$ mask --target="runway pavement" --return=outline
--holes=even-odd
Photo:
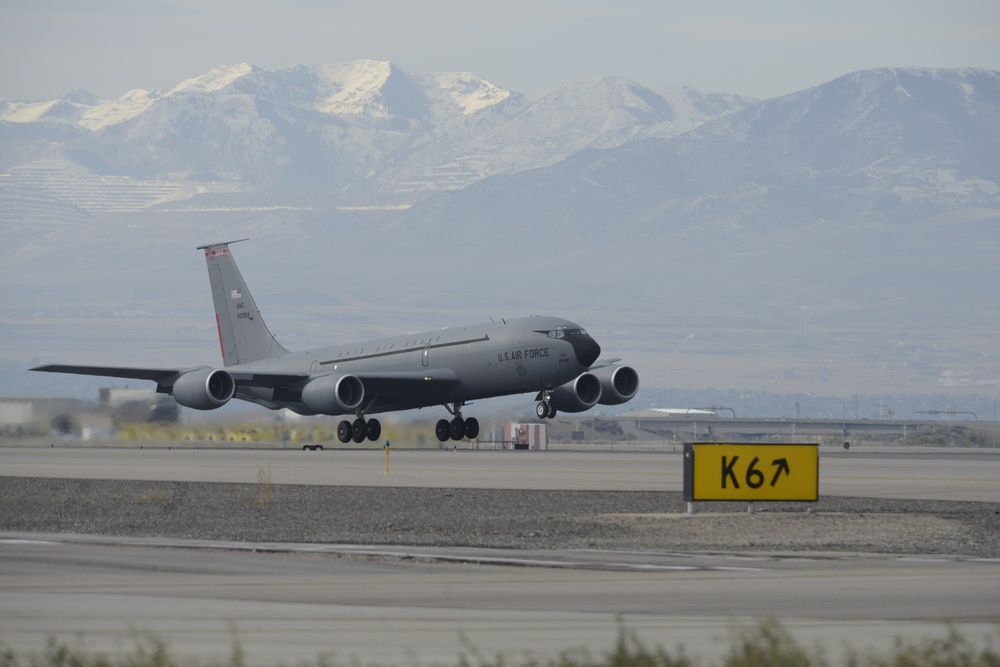
[[[216,542],[0,533],[0,642],[21,654],[41,649],[49,635],[111,653],[130,650],[135,632],[151,631],[180,656],[224,660],[238,638],[249,665],[292,664],[333,652],[337,664],[454,664],[462,651],[551,656],[569,648],[586,647],[596,653],[611,649],[620,627],[633,631],[647,644],[712,659],[724,652],[730,626],[776,616],[802,642],[820,641],[836,656],[844,644],[888,647],[893,637],[945,636],[947,622],[971,639],[980,640],[1000,625],[1000,561],[962,558],[922,559],[857,555],[776,557],[563,550],[535,552],[472,549]],[[254,482],[260,469],[270,469],[273,483],[613,490],[681,490],[681,458],[678,452],[391,452],[388,475],[382,450],[308,452],[255,450],[0,448],[0,476]],[[821,456],[821,494],[990,501],[1000,499],[1000,458],[994,453],[891,452],[874,454],[825,452]]]
[[[680,447],[666,447],[661,451],[550,451],[390,450],[388,469],[383,449],[359,449],[306,452],[299,450],[152,448],[0,447],[0,472],[3,476],[248,483],[255,482],[261,469],[270,471],[274,484],[569,490],[651,490],[680,491],[684,482]],[[1000,498],[1000,450],[847,451],[830,448],[820,451],[820,495],[865,497],[958,500],[990,502]]]

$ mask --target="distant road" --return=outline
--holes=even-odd
[[[269,471],[274,484],[564,490],[683,490],[681,451],[484,451],[392,450],[386,475],[386,457],[382,449],[303,451],[298,450],[226,449],[54,448],[0,447],[0,476],[246,483],[256,482],[261,469]],[[1000,450],[845,451],[839,448],[820,448],[820,495],[995,502],[1000,498]]]

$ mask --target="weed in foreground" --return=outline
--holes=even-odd
[[[1000,654],[993,649],[993,637],[986,637],[984,648],[978,648],[955,629],[950,627],[948,633],[944,638],[925,637],[919,641],[904,640],[898,637],[894,640],[892,649],[885,655],[870,651],[863,653],[852,651],[847,655],[846,667],[1000,667]],[[996,633],[1000,638],[1000,629]]]
[[[262,505],[268,505],[272,500],[273,492],[272,474],[270,468],[265,469],[258,465],[257,485],[258,491],[258,496],[252,503]]]
[[[750,627],[736,627],[731,629],[730,652],[723,660],[724,667],[757,667],[763,665],[774,667],[830,667],[819,647],[809,652],[793,638],[790,632],[772,618]]]
[[[634,633],[622,628],[613,648],[597,656],[585,649],[565,650],[556,657],[540,658],[526,654],[517,658],[502,654],[489,659],[462,638],[465,651],[456,660],[456,667],[703,667],[831,667],[820,647],[806,650],[776,620],[767,620],[753,626],[733,628],[728,653],[717,663],[704,663],[698,657],[689,658],[682,653],[673,656],[659,646],[651,650]],[[246,657],[239,643],[235,641],[228,661],[220,663],[175,658],[163,641],[150,634],[137,637],[132,653],[114,658],[50,640],[40,654],[28,656],[24,663],[11,650],[0,646],[0,667],[245,667]],[[842,665],[846,667],[1000,667],[1000,654],[993,648],[993,637],[986,637],[985,647],[978,647],[951,627],[944,638],[925,638],[918,641],[897,639],[887,652],[848,650]],[[332,667],[336,664],[328,654],[316,658],[315,663],[298,663],[298,667]],[[359,665],[356,659],[346,664]]]

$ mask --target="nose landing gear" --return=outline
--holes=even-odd
[[[552,390],[543,390],[540,395],[540,400],[536,405],[536,415],[539,419],[543,419],[547,418],[551,419],[556,417],[557,413],[557,409],[551,404],[551,400]]]
[[[553,406],[545,402],[539,402],[536,406],[536,414],[539,419],[551,419],[556,417],[557,413],[557,409]]]

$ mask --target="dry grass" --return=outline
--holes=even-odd
[[[258,466],[257,482],[258,494],[252,503],[258,505],[265,505],[270,503],[273,498],[273,491],[272,474],[270,468],[265,468]]]
[[[716,667],[830,667],[841,664],[850,667],[1000,667],[1000,655],[994,650],[992,638],[987,638],[984,647],[969,641],[952,629],[942,638],[926,638],[916,641],[898,639],[888,652],[850,652],[842,662],[831,662],[820,647],[806,648],[796,641],[787,630],[774,620],[765,620],[756,625],[733,628],[729,643],[729,651],[718,662],[706,663],[696,656],[673,655],[660,647],[650,648],[625,629],[621,630],[617,641],[611,649],[598,655],[582,650],[570,649],[553,658],[485,656],[468,644],[455,663],[461,667]],[[247,658],[238,642],[234,643],[228,661],[214,663],[180,659],[159,639],[151,635],[137,636],[134,652],[119,658],[112,658],[50,640],[44,650],[23,660],[0,644],[0,667],[163,667],[245,667]],[[326,667],[336,664],[327,656],[319,656],[314,663],[298,663],[303,667],[313,664]]]

